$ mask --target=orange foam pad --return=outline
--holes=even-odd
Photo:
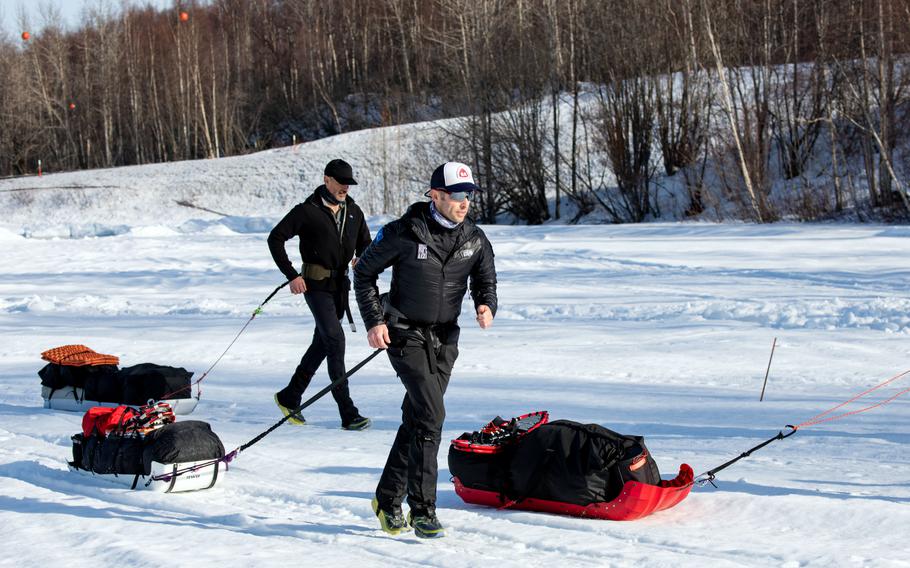
[[[119,358],[112,355],[98,353],[84,345],[76,344],[78,345],[66,345],[53,348],[41,353],[41,358],[49,362],[69,366],[119,365]]]

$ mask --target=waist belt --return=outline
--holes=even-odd
[[[321,265],[313,263],[303,263],[301,274],[305,279],[320,281],[322,280],[340,278],[347,275],[348,271],[347,267],[343,270],[330,270]],[[347,317],[352,332],[356,332],[356,328],[350,307],[348,293],[349,281],[342,291],[342,301],[344,305],[344,311]]]
[[[312,263],[303,263],[303,266],[301,274],[304,278],[314,280],[324,280],[330,278],[337,278],[347,274],[347,267],[343,270],[332,270],[318,264]]]
[[[405,330],[411,329],[419,331],[422,337],[424,346],[428,361],[430,372],[436,374],[438,371],[436,351],[441,347],[442,344],[436,331],[445,328],[450,327],[452,323],[432,324],[424,324],[412,321],[402,317],[392,314],[386,314],[387,324],[393,328]]]

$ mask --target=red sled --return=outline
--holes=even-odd
[[[657,486],[634,481],[626,481],[618,497],[610,501],[581,505],[531,498],[526,498],[518,502],[510,501],[497,492],[465,487],[457,477],[453,478],[456,492],[465,503],[504,509],[513,509],[619,521],[629,521],[642,518],[655,512],[671,508],[684,500],[692,488],[694,476],[693,469],[687,464],[681,464],[677,478],[670,480],[662,480]]]

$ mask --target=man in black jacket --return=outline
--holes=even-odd
[[[357,184],[352,175],[351,165],[336,158],[327,164],[324,171],[324,184],[302,203],[294,207],[272,230],[268,238],[268,246],[276,265],[290,282],[289,287],[293,294],[303,294],[316,323],[313,339],[286,387],[275,395],[275,402],[286,416],[299,407],[303,393],[323,360],[328,359],[328,374],[333,381],[345,375],[345,337],[340,321],[346,311],[350,320],[348,264],[361,255],[370,242],[370,235],[362,211],[348,194],[348,186]],[[348,384],[344,382],[331,390],[339,409],[343,429],[362,430],[370,426],[370,420],[360,415],[350,396]],[[304,267],[298,274],[285,251],[285,242],[295,237],[299,237],[299,248]],[[306,424],[301,415],[288,421],[298,425]]]
[[[478,324],[485,329],[491,325],[497,307],[496,280],[493,250],[484,233],[467,216],[473,192],[478,190],[468,166],[454,161],[438,167],[432,177],[429,191],[430,203],[414,203],[404,216],[382,228],[362,256],[354,271],[354,284],[358,305],[368,331],[368,343],[375,348],[386,348],[392,365],[406,389],[402,410],[402,420],[376,491],[373,508],[384,531],[395,535],[412,525],[417,536],[427,538],[445,536],[435,513],[438,452],[445,413],[443,398],[458,352],[459,327],[457,321],[469,281]],[[392,266],[391,288],[385,302],[381,301],[377,286],[377,275]],[[403,517],[401,504],[406,493],[410,508],[408,524]]]

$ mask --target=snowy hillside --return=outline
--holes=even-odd
[[[170,199],[200,197],[180,182],[193,169],[216,190],[258,161],[263,164],[237,182],[262,187],[262,206],[226,192],[199,205],[243,215],[281,215],[297,188],[276,183],[268,159],[292,171],[298,158],[289,150],[219,161],[225,168],[206,175],[205,162],[123,170],[139,188],[158,187],[168,195],[85,209],[85,221],[126,226],[115,237],[80,239],[24,239],[14,230],[0,231],[0,374],[0,519],[7,536],[0,566],[91,566],[128,562],[132,566],[375,566],[907,566],[910,549],[902,528],[910,522],[909,401],[903,398],[864,414],[807,428],[720,473],[717,488],[697,488],[679,506],[641,520],[623,523],[481,508],[461,503],[448,480],[445,443],[440,454],[439,514],[449,537],[430,543],[381,533],[369,502],[398,423],[403,389],[383,356],[352,377],[352,395],[374,426],[365,432],[343,432],[332,400],[321,400],[305,413],[309,426],[284,426],[239,457],[212,491],[173,495],[128,490],[104,479],[71,473],[65,466],[81,416],[40,407],[39,352],[57,345],[80,342],[120,357],[124,366],[148,361],[202,371],[221,353],[259,302],[282,280],[268,254],[264,236],[270,219],[252,218],[213,225],[189,219],[205,214],[167,205]],[[667,224],[660,225],[564,227],[486,227],[497,255],[501,308],[493,328],[482,332],[465,316],[459,357],[447,396],[446,441],[495,417],[547,409],[553,417],[598,423],[622,432],[644,435],[665,476],[685,461],[701,472],[720,464],[793,423],[798,423],[910,367],[909,240],[907,227]],[[286,381],[309,339],[313,325],[302,299],[281,292],[206,380],[194,419],[208,421],[230,450],[249,440],[280,417],[270,398]],[[49,225],[65,225],[69,201],[54,207],[36,200],[13,224],[31,224],[44,206]],[[363,331],[348,335],[349,366],[370,353]],[[773,337],[779,339],[764,403],[758,397]],[[116,173],[88,172],[67,177],[106,186]],[[907,378],[870,399],[879,402],[910,384]],[[319,164],[336,149],[328,147],[308,164]],[[313,392],[327,381],[323,368],[311,387]]]
[[[195,232],[209,224],[225,225],[234,231],[261,231],[260,217],[270,224],[310,194],[321,183],[325,163],[340,156],[351,163],[359,185],[352,186],[351,195],[369,216],[401,215],[412,202],[423,199],[433,169],[442,162],[454,160],[470,162],[470,157],[451,149],[451,134],[458,131],[459,119],[443,119],[346,133],[301,144],[234,157],[26,176],[0,179],[0,207],[4,212],[0,226],[14,233],[37,238],[104,236],[119,234],[138,227],[163,225],[180,232]],[[659,199],[666,219],[680,218],[687,202],[677,179],[666,178]],[[561,145],[570,147],[572,104],[571,94],[563,94],[559,107]],[[589,174],[610,186],[616,182],[601,156],[593,152],[588,158]],[[580,108],[585,112],[596,112],[597,96],[592,90],[580,96]],[[604,222],[606,213],[599,208],[585,216],[585,222]],[[563,222],[574,215],[574,206],[562,195]],[[548,125],[551,121],[548,108],[540,118]],[[552,209],[555,198],[555,189],[548,189]],[[654,160],[662,159],[657,151]],[[513,218],[503,215],[506,222]]]
[[[437,162],[446,160],[426,151],[425,141],[439,126],[435,123],[416,124],[359,131],[294,146],[236,157],[74,172],[0,180],[0,207],[5,213],[0,225],[16,233],[39,237],[77,237],[117,234],[135,226],[164,224],[175,229],[192,220],[218,220],[223,216],[207,210],[235,217],[280,217],[322,183],[323,168],[330,159],[342,157],[351,162],[360,185],[353,189],[352,195],[368,214],[383,214],[383,194],[389,191],[389,212],[399,213],[421,195]],[[242,229],[244,219],[234,220],[233,229]],[[198,224],[191,223],[182,230],[196,231]],[[412,164],[434,164],[419,169]]]

